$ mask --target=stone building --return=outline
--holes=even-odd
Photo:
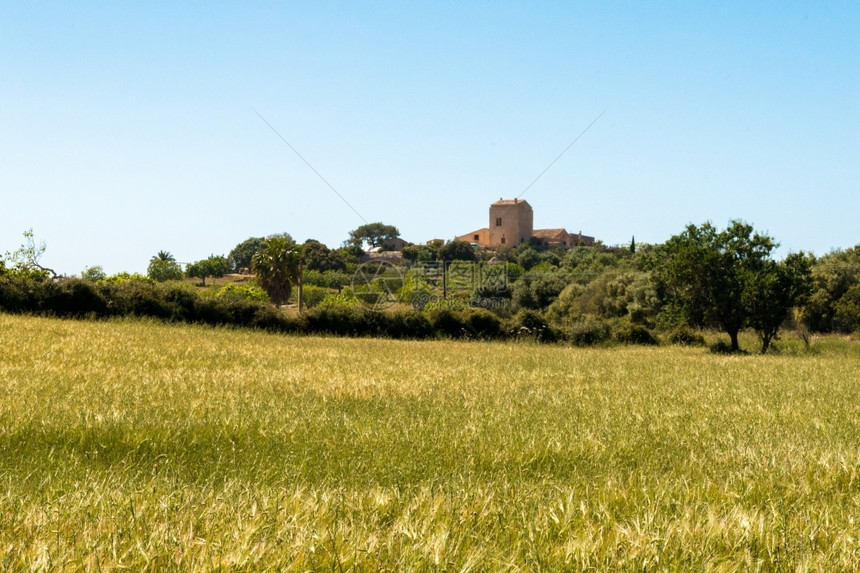
[[[507,200],[501,199],[490,205],[489,214],[489,227],[478,229],[470,233],[455,237],[455,240],[467,242],[485,247],[494,248],[504,245],[514,247],[523,242],[531,241],[544,246],[570,247],[583,245],[591,247],[594,243],[594,237],[568,233],[565,229],[542,229],[534,230],[533,225],[533,210],[527,201],[517,199]]]

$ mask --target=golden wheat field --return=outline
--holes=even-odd
[[[298,337],[130,320],[107,323],[0,315],[0,567],[4,570],[294,571],[857,570],[860,563],[860,344],[826,338],[773,356],[719,356],[697,347],[625,347],[586,349],[537,344]]]

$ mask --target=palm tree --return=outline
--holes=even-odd
[[[274,304],[278,305],[287,304],[292,291],[292,284],[298,282],[300,278],[301,249],[287,237],[281,236],[275,236],[267,239],[262,246],[253,256],[251,260],[252,269],[256,276],[258,284],[266,291]]]
[[[171,253],[161,250],[155,256],[151,257],[147,272],[148,276],[159,282],[170,280],[178,280],[182,278],[182,272],[181,267],[177,262]]]
[[[160,250],[156,255],[151,258],[151,261],[158,260],[166,262],[175,262],[175,258],[171,253],[166,251]]]

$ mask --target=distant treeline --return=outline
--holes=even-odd
[[[540,341],[551,341],[567,338],[552,327],[536,311],[522,310],[506,320],[485,309],[461,308],[453,309],[443,305],[428,311],[409,309],[380,312],[355,304],[322,303],[300,315],[287,313],[268,302],[252,300],[240,295],[212,296],[192,285],[177,283],[158,283],[137,277],[95,282],[83,279],[35,280],[30,277],[8,274],[0,277],[0,309],[6,312],[35,314],[62,318],[99,319],[130,316],[155,318],[165,321],[248,327],[274,332],[388,337],[398,339],[425,339],[438,337],[472,339],[524,338]],[[656,343],[655,339],[644,329],[639,333],[629,327],[615,332],[618,339],[625,342]],[[596,335],[573,337],[574,341],[590,344],[611,339],[612,332],[601,324]]]
[[[297,290],[286,284],[281,300],[295,305],[288,312],[273,303],[272,290],[250,275],[242,285],[202,288],[176,280],[125,274],[107,277],[102,273],[85,273],[83,279],[55,277],[37,264],[39,249],[23,247],[0,262],[0,311],[80,318],[138,316],[178,322],[243,326],[277,332],[422,339],[438,337],[486,339],[523,338],[539,341],[566,341],[581,345],[611,342],[654,344],[660,339],[685,344],[702,344],[700,329],[718,329],[729,334],[728,350],[736,351],[739,330],[754,329],[765,352],[782,327],[809,333],[851,333],[860,330],[860,246],[818,257],[795,252],[779,262],[770,256],[777,243],[743,223],[734,222],[724,230],[692,225],[662,245],[645,245],[548,248],[529,243],[493,250],[475,249],[467,244],[448,244],[445,252],[423,253],[429,246],[414,246],[403,264],[388,272],[352,261],[332,264],[333,251],[314,241],[300,246],[283,240],[296,265],[301,261],[305,312],[296,314]],[[248,239],[246,259],[271,241]],[[162,266],[172,264],[170,253],[161,253],[152,260]],[[295,268],[282,276],[285,283],[296,282]]]

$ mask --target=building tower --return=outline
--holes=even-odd
[[[533,210],[527,201],[517,199],[507,200],[501,199],[491,204],[489,211],[489,247],[496,247],[504,245],[515,247],[519,244],[530,240],[533,234]]]

